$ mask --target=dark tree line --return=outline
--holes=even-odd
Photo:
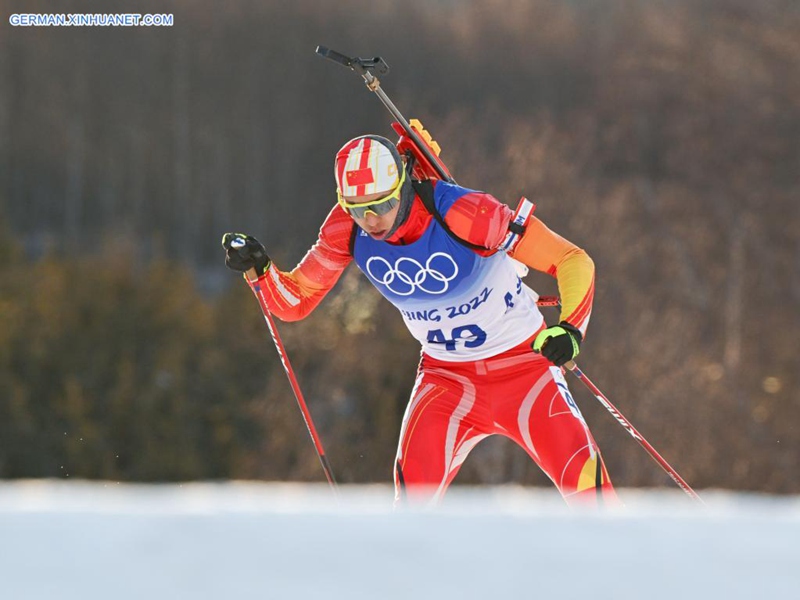
[[[172,28],[12,28],[7,21],[12,12],[53,12],[52,2],[4,2],[0,34],[0,477],[71,476],[133,480],[216,478],[319,479],[319,468],[255,303],[245,286],[222,267],[219,238],[225,230],[247,230],[263,240],[280,267],[290,268],[302,257],[333,201],[332,157],[343,141],[365,132],[391,135],[388,113],[353,74],[313,55],[316,44],[363,56],[382,55],[392,67],[383,87],[407,117],[420,117],[443,147],[443,158],[461,184],[489,191],[513,206],[522,193],[534,200],[545,223],[587,249],[597,264],[596,305],[581,361],[601,388],[692,484],[796,493],[800,453],[800,387],[796,370],[800,298],[800,9],[789,1],[521,0],[370,2],[366,0],[216,3],[179,1],[104,2],[103,12],[174,13]],[[388,481],[400,419],[412,382],[418,351],[395,313],[351,271],[313,317],[281,328],[335,469],[343,481]],[[574,390],[619,485],[657,485],[667,479],[575,381]],[[459,481],[544,483],[522,452],[500,439],[483,443],[466,464]],[[59,2],[60,12],[98,12],[97,3]],[[550,278],[535,273],[529,282],[543,294],[555,291]]]

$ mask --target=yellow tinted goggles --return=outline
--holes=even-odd
[[[337,193],[338,203],[353,217],[361,219],[365,218],[368,212],[381,216],[388,213],[399,203],[403,185],[406,179],[406,171],[404,168],[402,175],[396,187],[387,195],[377,199],[368,202],[355,204],[347,202],[337,188]]]

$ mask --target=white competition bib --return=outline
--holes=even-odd
[[[410,332],[422,345],[425,353],[437,359],[458,362],[476,360],[494,356],[519,344],[533,335],[543,323],[543,317],[515,270],[514,261],[502,250],[488,257],[480,256],[451,237],[433,218],[421,238],[409,245],[394,245],[373,239],[360,229],[357,233],[353,252],[356,263],[380,292],[399,309]],[[441,214],[459,197],[469,190],[439,183],[435,190],[435,199]]]

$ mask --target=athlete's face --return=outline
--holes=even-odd
[[[392,227],[399,211],[400,203],[397,203],[390,211],[382,215],[379,215],[371,211],[367,212],[365,216],[360,218],[351,215],[357,225],[375,239],[380,240],[384,239]],[[386,193],[378,193],[369,195],[344,198],[347,203],[358,204],[366,203],[381,198]]]

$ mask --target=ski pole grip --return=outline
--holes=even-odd
[[[353,59],[323,46],[317,46],[316,53],[321,56],[348,68],[352,68]]]

